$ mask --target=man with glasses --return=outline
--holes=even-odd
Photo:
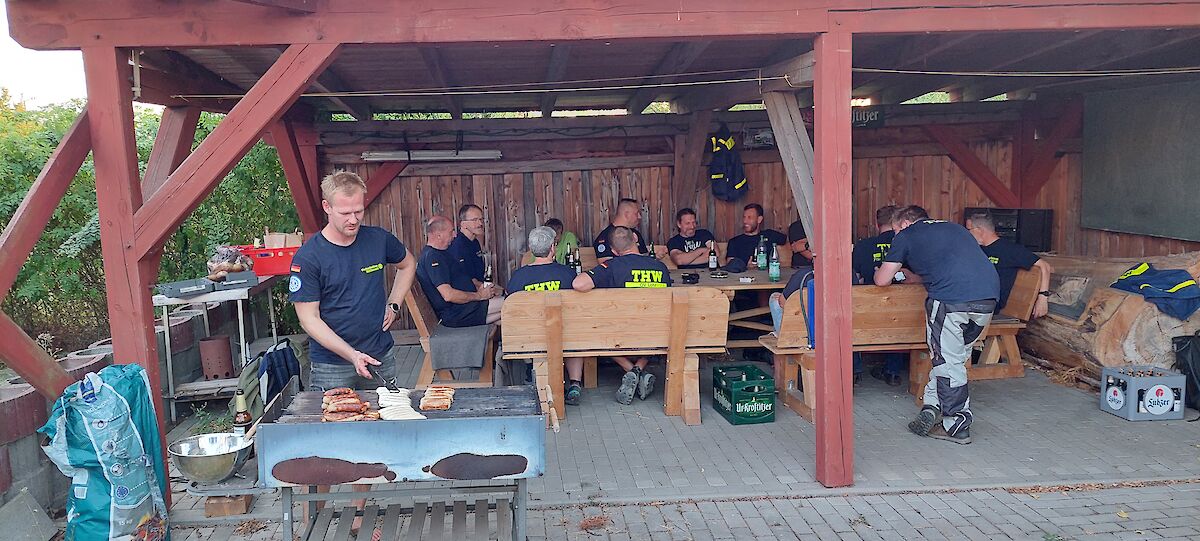
[[[477,287],[484,283],[486,264],[481,244],[483,236],[483,213],[480,207],[473,204],[464,204],[458,211],[458,231],[448,249],[451,257],[460,263],[462,271],[468,275]]]

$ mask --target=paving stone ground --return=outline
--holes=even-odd
[[[855,391],[855,485],[849,490],[828,490],[814,481],[814,426],[785,408],[771,424],[732,426],[711,408],[711,363],[702,366],[702,425],[689,427],[680,418],[663,416],[661,392],[625,407],[611,399],[620,375],[612,366],[601,363],[599,388],[586,390],[581,406],[569,408],[560,433],[547,433],[546,475],[530,481],[530,539],[774,539],[940,539],[1084,539],[1134,539],[1167,537],[1200,538],[1200,502],[1193,484],[1069,493],[1069,497],[1013,495],[1002,489],[1021,486],[1200,478],[1200,424],[1177,421],[1130,422],[1099,411],[1097,395],[1059,386],[1031,369],[1025,378],[971,383],[974,444],[963,446],[910,435],[904,426],[918,409],[903,387],[890,387],[868,377]],[[614,523],[604,531],[581,532],[569,524],[599,509],[605,504]],[[258,517],[279,516],[278,497],[265,495],[254,504]],[[230,539],[228,530],[188,529],[182,539]],[[199,499],[179,493],[175,509],[201,510]],[[264,531],[233,539],[279,539],[277,523]],[[421,357],[406,350],[397,357],[410,365]],[[399,374],[415,377],[415,366],[405,365]],[[969,491],[941,494],[947,488]]]

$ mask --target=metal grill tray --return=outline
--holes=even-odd
[[[413,409],[431,419],[471,418],[537,415],[541,414],[537,393],[533,386],[512,386],[508,387],[474,388],[456,388],[451,408],[447,410],[435,410],[423,411],[419,409],[419,404],[425,390],[412,390],[410,394]],[[321,422],[321,405],[323,393],[319,391],[304,391],[297,394],[276,422],[281,423],[306,423]],[[371,403],[373,409],[378,408],[378,394],[372,390],[358,390],[357,392],[362,400]],[[374,421],[355,421],[361,423]]]

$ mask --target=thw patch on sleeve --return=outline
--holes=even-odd
[[[291,275],[289,283],[289,291],[294,293],[300,290],[302,286],[302,282],[300,277],[296,275]]]

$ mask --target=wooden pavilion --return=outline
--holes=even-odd
[[[324,173],[337,168],[356,168],[370,184],[368,222],[389,228],[414,248],[423,244],[418,223],[432,214],[449,214],[466,201],[485,207],[488,249],[497,256],[502,277],[519,256],[525,230],[553,215],[586,239],[602,228],[617,197],[634,196],[649,210],[648,235],[660,242],[670,236],[675,208],[698,208],[702,224],[726,239],[742,202],[759,200],[768,207],[768,225],[782,229],[799,214],[819,251],[818,274],[849,276],[851,238],[866,233],[874,207],[891,201],[923,203],[936,215],[951,217],[965,206],[1054,207],[1056,244],[1064,252],[1095,255],[1150,255],[1197,247],[1193,244],[1084,230],[1078,225],[1078,134],[1082,120],[1079,93],[1147,82],[1149,77],[962,77],[960,72],[1032,72],[1192,66],[1200,63],[1200,0],[1059,0],[807,1],[747,0],[541,1],[157,0],[6,0],[11,36],[28,49],[82,49],[89,102],[0,237],[0,292],[6,293],[86,155],[94,158],[114,355],[118,362],[139,362],[158,379],[151,294],[165,240],[261,137],[277,147],[301,222],[308,233],[322,226],[317,184]],[[830,488],[854,482],[849,283],[834,282],[818,295],[817,480]],[[777,149],[745,153],[754,189],[738,206],[711,201],[703,176],[705,138],[719,120],[749,135],[770,127]],[[9,318],[0,314],[0,355],[44,395],[57,396],[71,378]],[[166,105],[149,164],[140,175],[135,151],[132,102]],[[410,163],[404,150],[499,150],[504,159],[488,162]],[[200,111],[228,113],[216,129],[195,150],[191,147]],[[953,105],[893,105],[934,90],[950,90]],[[563,116],[561,111],[623,110],[627,115]],[[976,103],[995,96],[1028,97],[1034,91],[1039,99]],[[670,113],[643,114],[653,102],[669,102]],[[762,102],[766,109],[729,112],[732,105]],[[870,98],[871,108],[852,109],[851,98]],[[403,151],[379,162],[363,153]],[[1153,77],[1154,82],[1196,77],[1183,73]],[[433,113],[427,121],[404,113]]]

